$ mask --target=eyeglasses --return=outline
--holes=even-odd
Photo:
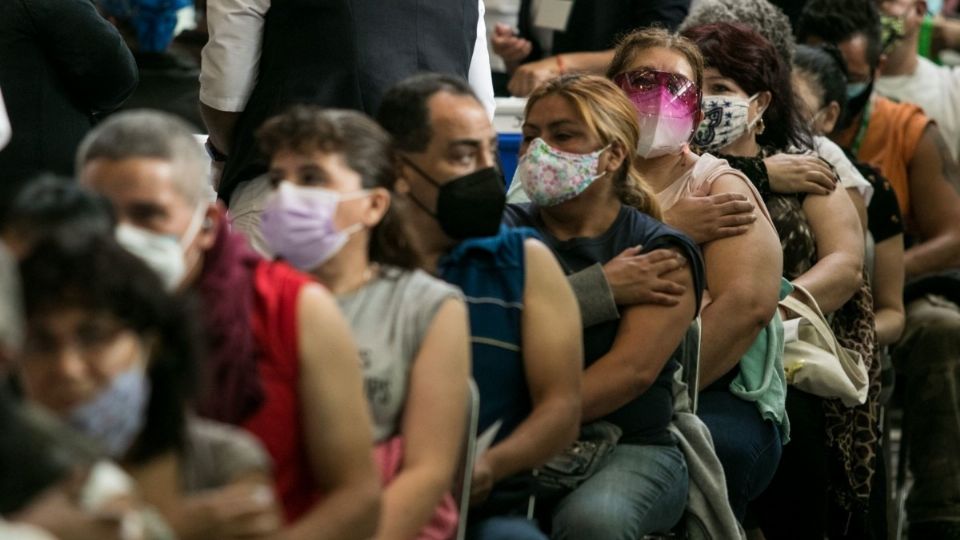
[[[649,93],[659,88],[664,88],[685,107],[695,110],[699,108],[701,93],[696,84],[685,76],[675,73],[644,69],[635,71],[624,72],[614,77],[613,82],[632,97],[637,94]]]

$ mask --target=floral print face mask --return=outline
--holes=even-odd
[[[584,192],[594,181],[604,175],[597,173],[599,157],[609,146],[588,154],[579,154],[561,151],[550,146],[538,136],[530,145],[527,151],[520,159],[514,177],[514,182],[519,181],[530,200],[537,205],[543,207],[555,206],[572,199]]]

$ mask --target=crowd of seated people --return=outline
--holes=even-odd
[[[269,119],[253,133],[271,188],[260,215],[258,237],[273,255],[265,259],[231,223],[230,211],[217,199],[209,162],[190,125],[167,113],[139,108],[111,115],[89,131],[75,149],[75,178],[45,174],[4,202],[0,253],[0,537],[20,539],[373,539],[882,539],[894,537],[882,416],[895,379],[881,368],[887,350],[898,374],[912,487],[906,505],[910,539],[960,539],[960,171],[950,142],[920,106],[875,94],[886,54],[916,47],[910,33],[882,33],[892,12],[915,24],[923,2],[810,0],[795,25],[767,0],[701,0],[677,31],[654,26],[633,29],[603,54],[605,75],[569,71],[528,87],[516,173],[504,179],[497,155],[498,135],[485,107],[465,80],[436,72],[410,76],[385,93],[376,115],[300,103]],[[810,339],[796,301],[822,312],[825,327],[866,373],[857,404],[798,382],[796,363],[785,368],[790,343]]]

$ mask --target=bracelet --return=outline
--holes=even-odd
[[[557,65],[558,73],[562,76],[566,71],[564,62],[561,55],[557,54],[555,57]]]

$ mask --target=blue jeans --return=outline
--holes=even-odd
[[[466,537],[470,540],[547,540],[546,535],[540,531],[535,522],[519,516],[497,516],[469,523]]]
[[[771,421],[763,419],[754,403],[744,401],[725,389],[709,389],[700,393],[697,414],[707,426],[712,436],[716,452],[724,471],[730,503],[735,516],[742,524],[746,513],[748,503],[760,495],[770,483],[777,469],[782,453],[782,445],[778,427]]]
[[[603,467],[573,492],[560,501],[554,512],[552,538],[560,540],[572,539],[637,540],[648,534],[670,530],[682,517],[686,504],[689,481],[686,463],[680,450],[674,446],[641,445],[621,444],[611,453]]]

